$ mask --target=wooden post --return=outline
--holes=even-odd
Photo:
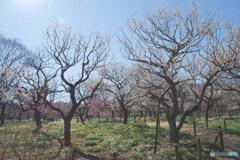
[[[219,127],[219,133],[220,143],[222,151],[224,151],[224,145],[223,136],[220,124]]]
[[[117,153],[115,151],[113,154],[113,160],[117,160]]]
[[[157,118],[156,125],[155,137],[154,150],[154,154],[156,154],[157,145],[158,131],[159,115],[160,109],[160,103],[158,100],[157,116],[158,114]]]
[[[179,160],[178,147],[178,145],[175,145],[175,160]]]
[[[225,118],[224,120],[224,129],[226,134],[227,134],[226,123]]]
[[[159,122],[158,123],[160,129],[160,110],[159,112],[159,116],[158,114],[159,118]]]
[[[136,119],[135,112],[134,113],[134,125],[136,123]]]
[[[202,160],[201,147],[201,143],[200,139],[197,139],[197,144],[198,154],[199,160]]]
[[[194,116],[193,118],[193,124],[194,134],[195,138],[197,136],[196,133],[196,126]]]

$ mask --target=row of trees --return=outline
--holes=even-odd
[[[206,121],[211,107],[228,95],[235,95],[240,92],[239,83],[239,71],[240,67],[239,60],[239,27],[231,24],[221,25],[213,13],[209,13],[201,18],[197,5],[193,3],[193,7],[188,13],[184,13],[178,8],[173,11],[159,8],[154,12],[145,15],[143,20],[131,19],[119,38],[122,48],[123,55],[133,63],[129,64],[111,63],[107,62],[107,57],[110,52],[109,36],[98,33],[86,37],[78,33],[73,33],[72,29],[68,27],[62,28],[58,26],[48,27],[45,33],[46,44],[34,52],[29,51],[19,42],[0,37],[1,69],[1,84],[0,93],[1,115],[2,125],[4,121],[4,110],[8,104],[13,104],[24,110],[34,110],[38,128],[41,128],[40,113],[38,107],[42,105],[47,105],[59,113],[64,121],[64,145],[68,147],[71,143],[71,135],[70,130],[72,118],[76,113],[82,118],[89,105],[96,103],[100,112],[106,109],[113,111],[111,115],[114,119],[114,110],[120,110],[124,115],[124,124],[127,124],[130,111],[140,111],[145,113],[149,110],[155,111],[159,108],[166,115],[170,130],[170,141],[179,143],[179,132],[186,118],[201,108],[206,107]],[[70,104],[68,110],[63,110],[52,103],[63,99]],[[176,118],[179,114],[181,116],[179,124],[176,123]],[[232,96],[236,101],[239,96]]]

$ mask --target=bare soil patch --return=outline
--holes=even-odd
[[[225,151],[233,151],[240,152],[240,137],[230,134],[226,134],[223,132],[224,141]],[[197,134],[197,138],[206,138],[212,141],[214,141],[216,137],[217,133],[217,131],[203,128],[196,128]],[[180,131],[183,132],[187,132],[193,135],[194,135],[193,126],[188,124],[184,124]],[[160,124],[161,127],[165,128],[169,128],[168,122],[164,121],[161,121]],[[156,122],[148,122],[147,125],[151,126],[155,126],[156,124]],[[219,144],[219,142],[216,143]]]

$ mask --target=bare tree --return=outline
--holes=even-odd
[[[117,108],[116,103],[117,103],[115,98],[113,98],[115,97],[110,94],[112,93],[104,92],[104,91],[99,94],[99,98],[98,99],[101,104],[102,108],[103,106],[103,111],[107,111],[111,112],[111,118],[112,120],[115,119],[115,111]]]
[[[209,62],[214,65],[215,68],[220,68],[222,72],[220,75],[216,84],[219,87],[223,90],[228,92],[228,94],[232,95],[234,91],[235,93],[239,95],[240,91],[239,81],[240,75],[239,77],[240,69],[240,51],[239,53],[240,45],[240,30],[239,26],[233,26],[233,24],[229,23],[228,23],[224,26],[222,26],[218,23],[208,31],[208,44],[205,50],[204,49],[205,53],[210,53],[212,54],[202,55],[203,59],[208,59]],[[232,99],[233,101],[238,101],[236,97],[235,100],[233,100],[235,96],[234,96],[229,99]],[[225,95],[224,98],[229,97],[229,95]],[[225,35],[221,34],[223,33],[227,33]]]
[[[222,74],[219,83],[220,86],[222,86],[222,89],[226,91],[233,91],[237,93],[238,95],[240,92],[240,56],[239,52],[240,46],[240,28],[239,26],[235,27],[230,24],[226,24],[226,28],[220,28],[220,26],[218,26],[218,32],[214,33],[212,33],[212,36],[211,45],[215,45],[218,44],[217,52],[215,51],[213,55],[211,57],[212,62],[217,66],[222,67],[226,70],[226,73]],[[218,38],[222,31],[227,32],[227,33],[219,42]]]
[[[124,120],[123,124],[127,124],[129,112],[130,108],[134,106],[136,103],[135,99],[136,100],[138,96],[135,85],[134,74],[136,74],[131,67],[125,67],[125,64],[121,64],[117,63],[119,64],[113,64],[108,66],[102,70],[101,71],[101,75],[104,79],[109,80],[107,81],[111,83],[105,83],[103,87],[103,90],[105,90],[113,94],[117,100],[123,113],[124,119]]]
[[[206,93],[203,99],[203,100],[206,104],[205,116],[206,126],[208,129],[208,123],[209,111],[214,105],[217,102],[223,97],[223,94],[221,90],[216,90],[213,85],[214,84],[210,84],[210,90],[208,90],[208,93]]]
[[[0,97],[1,113],[0,117],[1,117],[1,127],[4,123],[5,117],[5,110],[8,104],[10,104],[11,99],[14,94],[15,89],[14,88],[15,85],[18,80],[19,73],[23,70],[23,66],[21,65],[21,61],[23,57],[23,56],[28,54],[28,51],[25,46],[16,40],[9,39],[5,38],[1,35],[0,36]]]
[[[85,124],[85,119],[88,118],[88,112],[91,106],[91,104],[95,102],[95,99],[97,95],[97,89],[96,91],[92,97],[87,99],[85,99],[76,112],[76,115],[80,117],[82,124]],[[87,83],[85,84],[84,85],[80,87],[80,85],[77,89],[77,94],[80,97],[76,98],[79,100],[84,99],[84,98],[92,93],[92,89],[91,85],[88,85]]]
[[[83,106],[80,105],[80,106],[76,112],[76,115],[79,116],[81,120],[82,124],[85,124],[85,120],[84,115],[86,114],[87,108],[87,104],[86,104]],[[77,124],[78,122],[78,117],[77,118]]]
[[[55,69],[51,63],[50,55],[49,57],[43,50],[39,50],[36,54],[33,53],[26,58],[25,65],[25,69],[24,73],[21,77],[22,81],[22,83],[18,84],[18,95],[15,99],[16,105],[23,111],[33,110],[37,128],[38,131],[41,127],[42,129],[41,120],[41,113],[39,109],[39,106],[41,106],[45,105],[44,99],[54,92],[57,92],[56,89],[55,79],[57,75],[57,72],[52,72],[53,70],[55,71]]]
[[[198,109],[202,102],[202,98],[211,80],[221,72],[221,68],[217,68],[217,70],[206,72],[206,81],[200,95],[200,98],[196,104],[185,111],[182,115],[178,127],[176,124],[176,118],[179,114],[181,110],[180,102],[181,102],[178,89],[181,85],[190,85],[196,78],[191,68],[200,60],[200,52],[206,44],[202,44],[208,40],[203,39],[207,37],[208,31],[214,24],[212,14],[207,15],[207,19],[201,20],[197,5],[193,3],[193,7],[189,12],[185,14],[178,8],[173,11],[168,11],[164,8],[162,9],[158,8],[156,12],[146,15],[143,20],[138,22],[134,17],[128,25],[128,29],[133,37],[129,37],[126,31],[123,31],[123,38],[120,38],[120,42],[122,43],[124,50],[128,59],[136,63],[139,67],[155,77],[161,82],[159,85],[149,83],[149,87],[155,88],[156,91],[152,90],[147,93],[158,100],[164,109],[170,129],[170,141],[178,143],[179,141],[179,131],[181,128],[186,117]]]
[[[95,93],[91,98],[85,99],[76,112],[76,115],[80,117],[82,124],[85,124],[85,118],[89,109],[89,105],[91,102],[93,98],[94,100]],[[80,96],[76,99],[80,100],[83,99],[87,96],[91,94],[92,90],[92,88],[86,84],[83,86],[78,86],[77,89],[76,88],[78,94],[76,95]]]
[[[93,81],[89,82],[89,78],[93,75],[94,71],[98,69],[103,66],[106,59],[109,51],[109,39],[106,35],[94,34],[91,35],[87,38],[80,34],[74,34],[69,26],[60,30],[58,26],[48,28],[45,35],[46,39],[46,44],[45,48],[54,61],[56,67],[59,72],[58,77],[62,87],[64,91],[64,93],[68,94],[69,99],[71,102],[71,107],[68,113],[64,113],[61,109],[55,107],[50,104],[47,98],[44,99],[51,107],[53,109],[59,112],[64,121],[64,145],[68,147],[71,143],[70,129],[71,125],[71,121],[78,107],[87,99],[91,98],[103,80],[97,79]],[[91,93],[80,99],[77,99],[77,89],[80,85],[80,91],[81,87],[84,83],[88,83],[91,87]]]

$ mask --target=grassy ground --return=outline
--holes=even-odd
[[[124,125],[116,122],[114,123],[97,123],[96,120],[91,123],[86,123],[86,125],[82,125],[81,123],[72,123],[71,129],[72,139],[72,143],[71,147],[61,147],[60,139],[63,139],[63,123],[54,123],[50,126],[47,122],[43,123],[43,127],[40,133],[34,133],[35,126],[33,122],[29,121],[17,122],[18,121],[8,122],[4,127],[0,128],[0,159],[45,159],[111,159],[114,152],[118,154],[118,159],[168,159],[170,160],[175,159],[174,152],[174,145],[169,143],[169,130],[160,127],[159,134],[159,140],[157,153],[155,156],[153,153],[154,137],[155,127],[150,127],[144,124],[128,125]],[[184,159],[196,159],[197,155],[196,150],[196,144],[191,147],[186,147],[180,146],[180,152]],[[204,159],[211,159],[208,152],[212,150],[217,151],[220,149],[215,145],[207,140],[202,140],[202,151],[204,155]],[[181,133],[181,139],[192,142],[193,145],[197,141],[190,135],[186,133]]]
[[[235,117],[231,118],[225,117],[223,118],[218,118],[210,119],[208,123],[209,127],[209,129],[219,130],[218,129],[219,124],[224,132],[224,120],[226,121],[226,125],[227,131],[228,133],[240,136],[240,117]],[[206,127],[205,119],[203,118],[194,119],[196,120],[196,126],[199,127]],[[186,119],[185,122],[188,123],[192,124],[193,122],[193,120],[191,119]]]

